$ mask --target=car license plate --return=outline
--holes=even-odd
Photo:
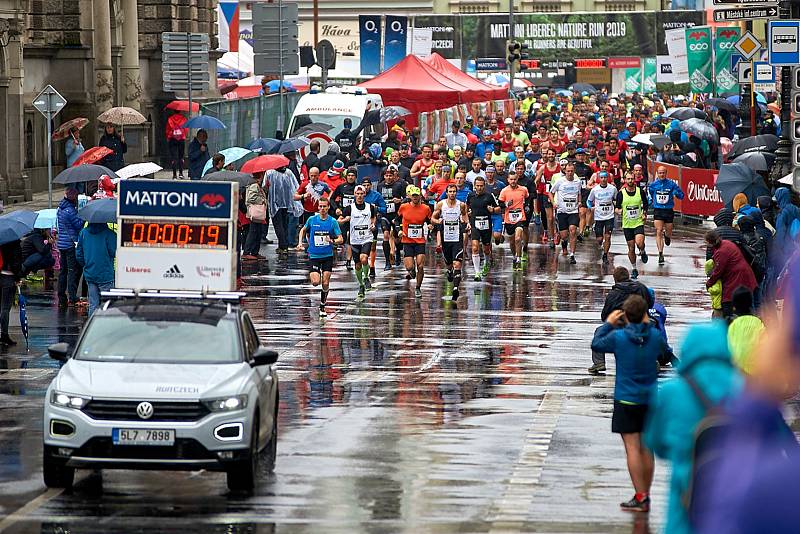
[[[175,437],[175,430],[151,429],[134,429],[114,428],[112,431],[112,441],[114,445],[135,445],[158,446],[170,446],[174,445]]]

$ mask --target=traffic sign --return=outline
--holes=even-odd
[[[786,20],[784,21],[770,21],[768,27],[769,57],[769,61],[772,65],[783,66],[800,65],[800,21],[796,20]]]
[[[776,84],[775,77],[774,67],[767,62],[753,62],[754,69],[753,72],[754,90],[760,92],[771,92],[775,91]]]
[[[336,63],[336,51],[332,43],[328,40],[320,40],[317,44],[315,49],[317,61],[321,68],[325,68],[329,69],[334,67]]]
[[[744,59],[742,55],[738,53],[732,53],[730,57],[730,69],[732,74],[738,74],[740,64],[744,65]]]
[[[749,60],[757,54],[759,50],[761,50],[762,46],[761,42],[748,30],[739,40],[735,45],[736,50],[742,55],[745,60]]]
[[[34,98],[33,107],[48,119],[51,119],[60,112],[67,103],[67,100],[61,95],[57,91],[52,85],[48,85]]]
[[[727,9],[718,9],[713,12],[714,22],[724,22],[748,20],[777,17],[778,12],[778,7],[774,6],[750,7]]]
[[[741,84],[749,84],[753,82],[752,71],[752,66],[750,62],[742,62],[739,64],[738,75],[738,82]]]

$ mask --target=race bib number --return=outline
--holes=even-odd
[[[627,206],[626,211],[628,221],[629,220],[634,220],[639,219],[641,211],[639,206]]]
[[[520,222],[522,219],[522,215],[523,215],[521,210],[513,210],[509,211],[509,219],[510,223],[514,224]]]
[[[329,234],[325,233],[314,233],[314,243],[315,247],[325,247],[330,245],[330,238]]]
[[[390,200],[386,205],[386,210],[387,214],[389,213],[393,213],[395,212],[396,206],[393,201]]]
[[[460,241],[460,234],[459,230],[460,226],[458,222],[447,222],[444,226],[444,240],[447,242],[456,242]]]
[[[656,195],[656,200],[657,204],[667,204],[669,201],[670,195],[667,193],[658,192]]]
[[[420,224],[408,224],[408,237],[412,239],[419,239],[423,238],[423,226]]]
[[[347,207],[351,205],[353,202],[353,198],[349,197],[343,197],[342,202],[343,207]]]
[[[599,216],[604,217],[610,216],[613,212],[613,203],[603,203],[597,205],[597,211]]]
[[[563,199],[564,206],[566,210],[571,211],[577,209],[577,197],[568,197],[564,196]]]
[[[476,229],[481,230],[488,230],[489,228],[489,217],[483,216],[479,217],[476,217],[475,221],[475,225]]]
[[[584,189],[588,188],[587,187],[587,180],[584,178],[583,177],[580,181],[581,183],[581,187]]]
[[[363,225],[359,225],[354,228],[354,232],[353,239],[358,242],[355,244],[361,244],[367,240],[371,239],[371,234],[369,226]]]
[[[545,183],[545,192],[548,193],[551,191],[551,183],[547,181]]]

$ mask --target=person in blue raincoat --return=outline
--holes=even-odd
[[[88,313],[90,317],[100,304],[100,295],[101,291],[107,291],[113,287],[115,277],[114,260],[116,252],[116,233],[109,228],[106,223],[89,223],[79,234],[76,252],[76,260],[83,268],[84,278],[87,283],[89,306]]]
[[[775,226],[776,232],[774,242],[775,250],[777,254],[776,258],[779,263],[778,267],[780,270],[794,251],[792,246],[795,236],[792,235],[792,227],[795,221],[800,221],[800,210],[791,201],[791,195],[788,188],[782,187],[775,191],[775,197],[776,203],[779,209]]]
[[[72,187],[67,187],[64,198],[60,202],[57,212],[58,231],[57,246],[60,256],[60,266],[57,291],[59,299],[59,306],[78,305],[78,282],[81,272],[80,267],[75,257],[75,245],[78,240],[78,235],[85,222],[77,215],[78,195],[78,190]]]

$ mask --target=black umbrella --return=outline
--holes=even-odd
[[[574,92],[582,93],[585,92],[589,94],[596,94],[597,92],[596,88],[592,85],[587,83],[574,83],[568,88]]]
[[[665,118],[675,119],[683,121],[694,118],[704,120],[708,119],[708,115],[700,109],[688,107],[676,107],[668,109],[664,115]]]
[[[776,158],[776,154],[769,152],[747,152],[736,157],[734,161],[737,163],[742,163],[746,165],[754,171],[769,171]]]
[[[237,182],[240,186],[245,187],[253,183],[253,178],[252,174],[225,170],[221,171],[210,173],[202,177],[202,180],[207,181],[232,182]]]
[[[681,130],[686,133],[707,141],[711,143],[718,143],[719,139],[718,133],[712,124],[702,119],[696,118],[689,118],[680,122]]]
[[[743,192],[748,198],[749,205],[756,205],[756,200],[758,196],[771,194],[762,177],[757,174],[745,164],[735,162],[728,164],[722,164],[716,183],[716,188],[720,191],[723,201],[727,206],[731,206],[733,200],[736,195]]]
[[[303,137],[291,137],[293,138],[286,139],[282,141],[269,152],[271,154],[283,154],[296,151],[310,144],[310,140]]]
[[[728,156],[731,160],[749,152],[776,152],[779,138],[771,134],[764,134],[747,137],[736,142]]]
[[[726,111],[732,113],[738,113],[738,107],[733,104],[725,98],[710,98],[703,103],[708,106],[712,106],[716,108],[721,111]]]
[[[19,240],[26,234],[33,230],[38,214],[32,211],[26,210],[18,210],[0,216],[0,245]]]
[[[82,208],[78,212],[78,216],[89,223],[108,223],[115,222],[117,217],[117,198],[104,198],[90,201]]]
[[[253,151],[259,152],[262,154],[267,154],[271,152],[271,150],[281,142],[280,140],[272,138],[256,138],[246,147]]]
[[[106,175],[115,180],[119,180],[119,176],[113,171],[104,166],[92,164],[86,164],[74,167],[70,167],[61,172],[53,179],[53,183],[65,184],[69,184],[93,181],[97,181],[101,176]]]

